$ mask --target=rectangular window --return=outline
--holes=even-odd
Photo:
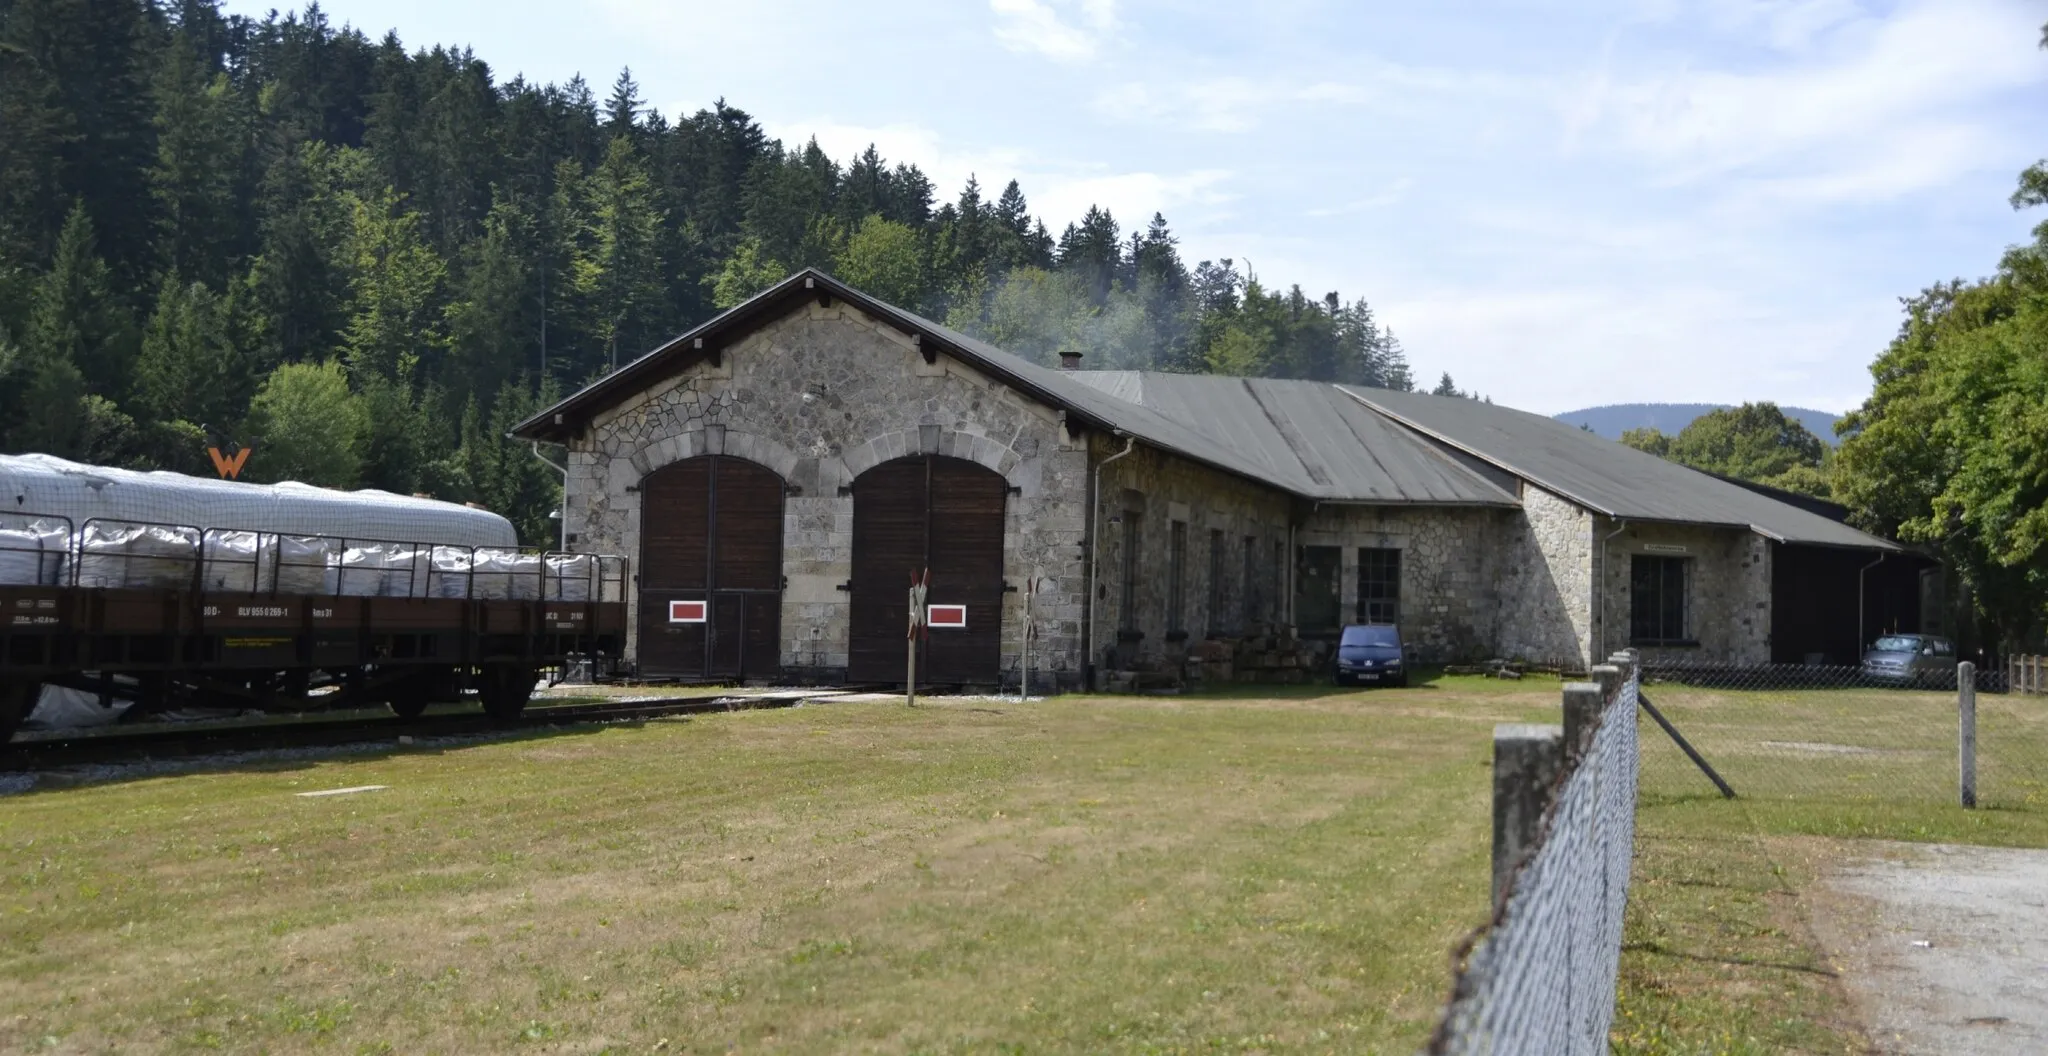
[[[1241,583],[1241,608],[1240,628],[1247,633],[1259,619],[1260,609],[1260,593],[1257,572],[1257,541],[1255,536],[1244,536],[1243,541],[1243,563]]]
[[[1181,521],[1171,521],[1170,525],[1169,542],[1169,569],[1167,633],[1185,633],[1186,616],[1185,609],[1185,586],[1187,535],[1187,524]]]
[[[1205,618],[1209,637],[1218,637],[1224,632],[1224,570],[1226,562],[1226,546],[1224,534],[1221,530],[1211,529],[1209,543],[1209,572]]]
[[[1119,619],[1121,629],[1134,631],[1138,629],[1137,612],[1137,593],[1139,569],[1139,551],[1141,539],[1140,524],[1140,514],[1130,509],[1123,512],[1122,551],[1122,586]]]
[[[1276,625],[1285,621],[1286,577],[1286,544],[1284,540],[1274,539],[1271,548],[1271,590],[1268,607],[1270,620]]]
[[[1358,554],[1356,623],[1397,623],[1399,619],[1400,571],[1400,549],[1360,548]]]
[[[1631,579],[1630,635],[1633,643],[1648,645],[1689,643],[1692,639],[1687,617],[1692,570],[1692,558],[1640,555],[1632,555]]]
[[[1296,573],[1296,606],[1295,611],[1298,633],[1304,637],[1336,635],[1341,622],[1341,548],[1332,546],[1304,546],[1299,549],[1299,560]]]

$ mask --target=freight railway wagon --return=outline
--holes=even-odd
[[[626,630],[626,561],[619,557],[499,547],[390,542],[95,519],[74,527],[68,518],[7,511],[0,529],[0,744],[10,737],[47,686],[67,687],[128,701],[142,714],[196,706],[289,711],[383,704],[405,718],[473,689],[492,716],[510,718],[522,711],[542,670],[582,657],[601,664],[622,654]]]

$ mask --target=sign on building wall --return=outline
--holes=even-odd
[[[701,600],[677,600],[669,602],[669,623],[674,624],[706,624],[708,603]]]
[[[928,605],[926,626],[933,629],[965,629],[967,625],[967,607],[963,605]]]
[[[1684,555],[1689,553],[1689,547],[1681,544],[1655,543],[1643,543],[1641,549],[1647,553]]]

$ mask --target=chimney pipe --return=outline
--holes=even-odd
[[[1074,371],[1079,369],[1082,353],[1073,351],[1061,351],[1060,356],[1060,369],[1064,371]]]

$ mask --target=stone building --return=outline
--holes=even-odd
[[[1658,656],[1731,663],[1852,656],[1868,632],[1916,620],[1917,592],[1900,585],[1911,562],[1896,547],[1807,508],[1625,448],[1550,419],[1472,401],[1299,381],[1051,369],[1007,354],[808,270],[662,346],[520,425],[515,435],[568,447],[564,532],[571,549],[626,554],[633,562],[631,661],[645,677],[900,683],[906,674],[908,597],[913,575],[926,574],[933,626],[919,652],[921,682],[1016,685],[1028,605],[1034,686],[1079,687],[1108,667],[1137,667],[1185,652],[1190,642],[1252,634],[1327,641],[1346,622],[1397,622],[1420,662],[1505,657],[1575,665],[1631,644]],[[1797,607],[1799,627],[1772,619]]]

